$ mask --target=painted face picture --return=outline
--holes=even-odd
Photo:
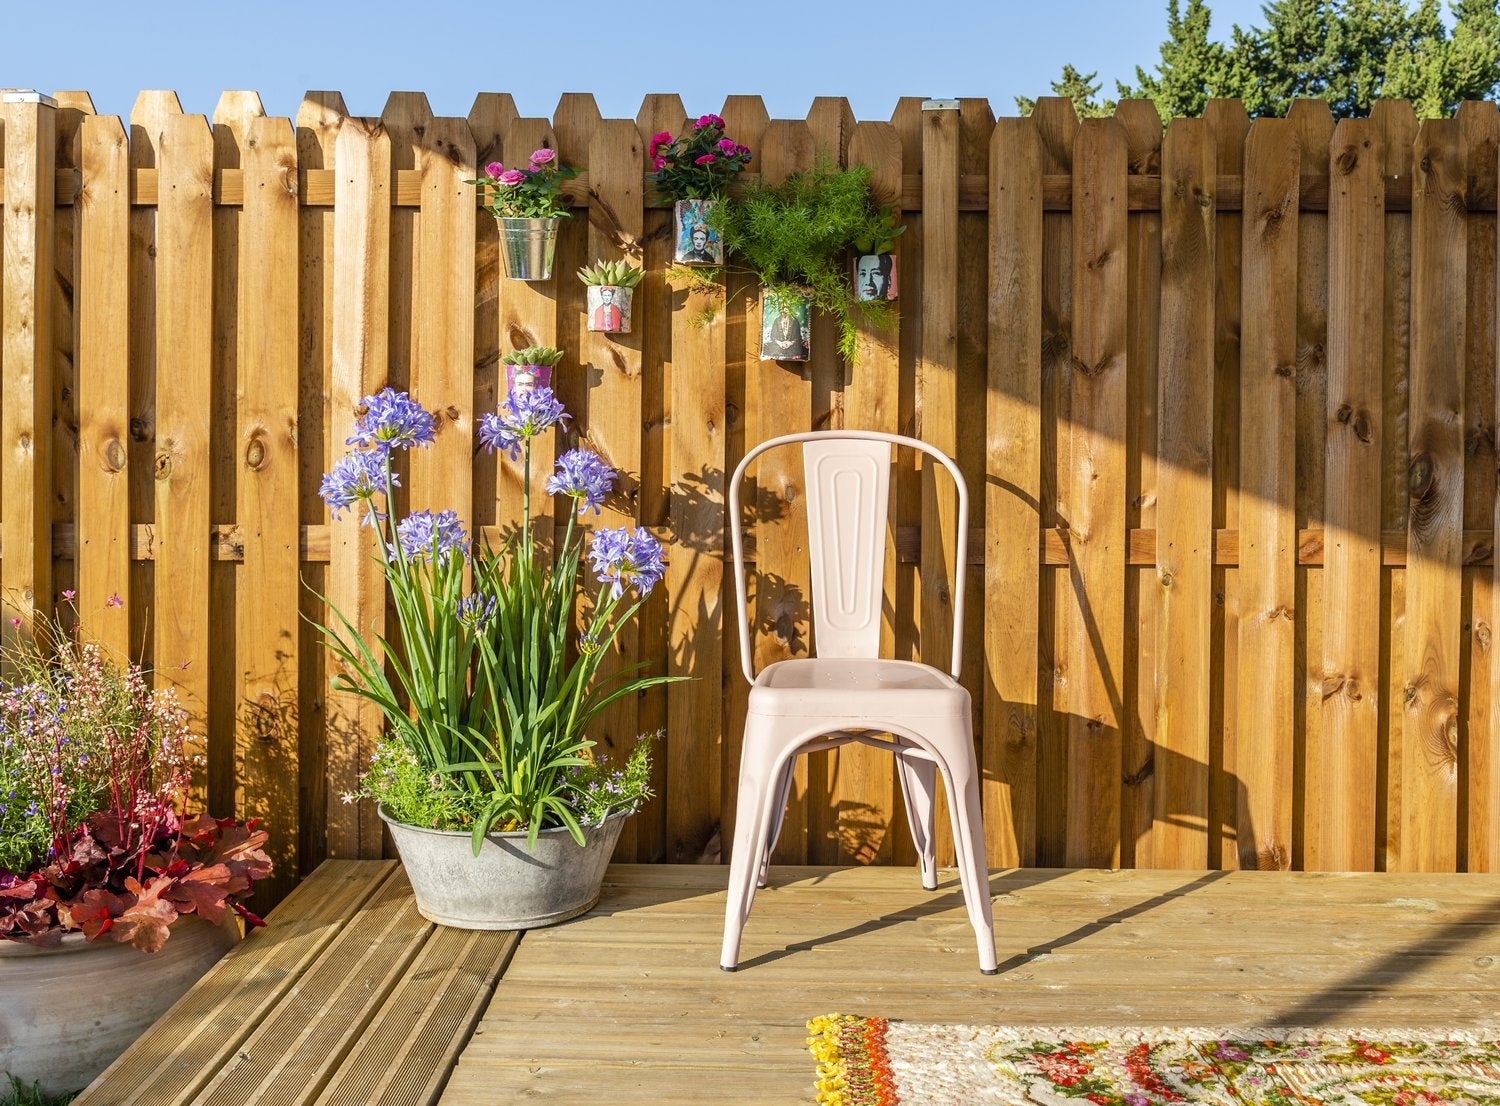
[[[857,299],[864,302],[889,301],[897,299],[897,291],[894,254],[889,253],[858,255],[855,260],[855,291]]]
[[[678,230],[675,249],[675,260],[680,263],[695,264],[721,264],[723,260],[723,246],[717,235],[707,225],[707,200],[683,200],[676,204]]]
[[[763,301],[761,356],[763,360],[794,361],[807,361],[810,349],[810,306],[808,301],[799,299],[783,303],[766,297]]]
[[[589,329],[594,332],[613,333],[628,333],[631,328],[631,311],[633,290],[612,285],[588,286],[587,295],[589,318]]]

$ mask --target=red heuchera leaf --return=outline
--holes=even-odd
[[[20,874],[0,871],[0,938],[40,945],[55,945],[66,932],[82,931],[91,941],[104,935],[150,952],[162,948],[172,922],[182,914],[196,913],[215,924],[223,919],[226,907],[231,907],[252,926],[264,924],[240,903],[257,881],[271,872],[271,861],[262,849],[269,836],[254,825],[203,815],[183,821],[170,813],[146,832],[126,826],[127,839],[121,839],[121,820],[110,812],[99,812],[56,841],[52,861],[34,873]]]

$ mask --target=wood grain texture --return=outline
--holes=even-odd
[[[333,222],[333,326],[331,338],[332,369],[330,402],[333,424],[330,461],[343,452],[342,444],[364,398],[381,390],[387,370],[391,213],[385,194],[389,187],[391,146],[384,129],[376,119],[349,119],[339,130],[334,146],[340,181]],[[326,744],[327,846],[329,858],[378,858],[381,850],[381,826],[370,804],[346,805],[344,797],[355,792],[383,728],[383,716],[377,705],[351,693],[330,691],[327,708],[329,736]],[[330,522],[330,553],[327,594],[330,603],[375,650],[385,627],[385,581],[378,562],[378,535],[352,511]]]
[[[0,536],[7,553],[0,563],[0,640],[9,645],[30,637],[38,611],[49,615],[53,605],[52,562],[49,537],[52,519],[53,321],[57,108],[44,104],[13,103],[3,106],[5,159],[11,190],[0,218],[4,268],[0,280],[0,372],[0,501],[4,508]]]
[[[1199,120],[1174,120],[1167,130],[1163,151],[1161,317],[1159,398],[1157,586],[1161,589],[1158,631],[1158,679],[1154,863],[1167,868],[1201,867],[1208,861],[1210,618],[1212,604],[1213,378],[1202,370],[1212,360],[1215,233],[1212,194],[1214,152],[1211,131]]]
[[[213,286],[213,214],[207,182],[211,177],[214,139],[203,116],[163,115],[156,145],[165,187],[156,222],[156,333],[154,366],[156,389],[154,580],[169,586],[154,586],[153,633],[157,680],[174,688],[190,714],[197,743],[194,755],[208,754],[208,772],[198,772],[197,790],[214,798],[233,797],[233,745],[208,741],[209,700],[216,672],[212,662],[223,658],[223,643],[235,641],[233,624],[211,624],[209,539],[205,531],[210,521],[210,424],[212,401],[213,315],[202,294]]]
[[[1247,869],[1282,870],[1291,865],[1292,815],[1292,739],[1297,674],[1295,663],[1297,532],[1295,512],[1295,444],[1296,286],[1283,275],[1296,267],[1299,224],[1295,196],[1301,154],[1293,124],[1282,120],[1261,120],[1249,132],[1245,156],[1246,206],[1242,226],[1242,318],[1240,410],[1254,414],[1240,423],[1240,611],[1237,679],[1239,709],[1248,724],[1240,728],[1235,771],[1241,802],[1237,810],[1238,866]]]
[[[1414,156],[1413,251],[1408,490],[1410,510],[1405,646],[1400,671],[1407,699],[1403,716],[1401,865],[1407,871],[1452,871],[1457,863],[1457,774],[1463,722],[1458,706],[1464,456],[1464,359],[1454,353],[1465,348],[1465,296],[1467,236],[1464,205],[1468,179],[1455,120],[1428,120],[1419,127]]]
[[[1034,125],[1028,120],[1003,119],[996,123],[991,149],[990,359],[986,411],[988,478],[986,482],[985,627],[984,730],[981,759],[988,858],[993,865],[1034,864],[1037,844],[1037,673],[1034,665],[1009,663],[1006,658],[1035,657],[1038,645],[1041,419],[1042,314],[1040,274],[1030,260],[1041,254],[1043,216],[1040,203],[1041,145]]]
[[[1379,483],[1382,454],[1381,358],[1383,287],[1369,279],[1384,257],[1383,151],[1378,127],[1370,121],[1345,120],[1337,124],[1330,149],[1330,261],[1324,591],[1327,616],[1323,639],[1322,727],[1319,741],[1307,748],[1307,776],[1310,781],[1304,863],[1314,870],[1369,870],[1375,863],[1374,808],[1362,798],[1374,792],[1380,697],[1370,692],[1379,685],[1380,641],[1380,500],[1369,491]]]
[[[77,575],[81,620],[89,636],[120,658],[130,654],[129,619],[124,607],[108,606],[108,596],[129,589],[130,570],[129,453],[129,334],[132,323],[129,264],[130,211],[128,197],[129,144],[126,129],[118,117],[90,116],[81,124],[82,170],[85,183],[78,202],[78,299],[88,306],[79,316],[77,408],[79,412]]]
[[[1063,538],[1070,548],[1069,594],[1060,611],[1059,652],[1070,679],[1059,688],[1058,701],[1068,723],[1068,821],[1065,860],[1070,864],[1113,866],[1119,863],[1120,839],[1122,686],[1124,678],[1125,467],[1127,352],[1126,134],[1115,120],[1086,120],[1080,127],[1073,152],[1078,181],[1087,181],[1075,198],[1073,218],[1073,302],[1089,306],[1073,315],[1069,448],[1071,471],[1057,478],[1068,481]]]
[[[1496,635],[1500,633],[1500,564],[1491,573],[1491,602],[1488,614],[1488,633],[1479,641],[1488,657],[1490,668],[1490,707],[1492,725],[1500,711],[1500,655],[1497,651]],[[1497,439],[1500,439],[1500,303],[1496,303],[1494,343],[1496,351],[1495,374],[1495,407],[1492,413]],[[1480,823],[1488,834],[1500,832],[1496,825],[1497,815],[1486,800],[1482,807],[1484,816]],[[1500,844],[1491,848],[1486,858],[1488,871],[1500,870]],[[1496,497],[1491,514],[1491,524],[1496,533],[1500,533],[1500,496]],[[1497,216],[1493,256],[1500,267],[1500,217]],[[1496,190],[1500,194],[1500,158],[1497,158]],[[1485,615],[1481,610],[1475,619],[1477,624]],[[1495,276],[1496,283],[1500,286],[1500,271]],[[1500,452],[1500,440],[1495,440],[1495,448]],[[1500,753],[1490,764],[1500,763]],[[1474,820],[1471,812],[1471,827]]]
[[[753,496],[753,530],[757,551],[754,600],[754,669],[757,673],[772,663],[816,655],[812,618],[804,475],[801,448],[793,446],[771,451],[758,460],[747,477]],[[748,446],[782,434],[810,428],[813,416],[813,390],[810,362],[760,360],[758,348],[765,302],[759,298],[746,315],[747,393],[755,392],[746,438]],[[810,849],[811,801],[825,802],[826,752],[797,758],[792,794],[772,863],[805,863]],[[769,121],[761,139],[761,174],[768,182],[779,183],[795,172],[812,168],[818,158],[811,131],[804,120]],[[830,320],[814,315],[810,340],[813,347],[835,340]],[[751,345],[757,347],[754,361],[747,359]],[[811,783],[816,778],[819,794],[814,798]],[[678,421],[674,414],[674,441]]]
[[[255,600],[239,604],[235,654],[238,667],[236,810],[240,816],[258,818],[272,833],[268,850],[277,870],[267,891],[279,899],[294,885],[299,831],[298,758],[299,594],[284,582],[296,576],[298,564],[297,284],[286,275],[297,270],[296,149],[289,120],[258,116],[249,122],[242,158],[248,185],[241,226],[238,320],[238,522],[245,555],[238,586]]]
[[[836,789],[838,859],[840,863],[889,862],[893,855],[895,837],[904,833],[896,806],[894,775],[889,754],[856,743],[838,750]],[[900,386],[899,319],[884,331],[858,315],[859,337],[857,364],[848,370],[843,386],[843,427],[899,433],[897,402]],[[879,203],[891,203],[894,217],[901,218],[898,195],[902,153],[899,135],[889,122],[866,122],[855,127],[848,149],[849,165],[862,165],[870,171],[872,192]],[[883,594],[894,602],[897,570],[893,527],[887,526]],[[888,607],[882,619],[880,655],[895,655],[895,611]],[[899,295],[902,255],[898,238],[895,259]]]

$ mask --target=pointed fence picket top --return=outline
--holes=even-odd
[[[716,112],[755,155],[744,180],[776,180],[827,155],[870,169],[877,198],[901,214],[899,318],[890,332],[861,327],[855,366],[829,356],[820,319],[810,363],[762,362],[753,278],[730,271],[706,327],[701,294],[668,287],[672,212],[648,181],[651,136],[679,132],[708,107],[653,94],[631,120],[604,120],[590,94],[564,95],[551,118],[521,118],[507,93],[479,93],[465,118],[436,119],[423,93],[393,93],[380,119],[351,119],[338,92],[308,92],[292,121],[269,117],[255,92],[226,92],[208,119],[184,113],[174,92],[142,92],[125,122],[97,116],[87,93],[65,93],[40,146],[9,104],[3,118],[5,376],[0,583],[33,589],[17,618],[69,588],[90,634],[152,661],[156,681],[178,688],[207,761],[194,802],[270,817],[288,876],[325,856],[379,855],[374,813],[345,803],[382,728],[377,711],[329,690],[327,657],[299,616],[323,614],[305,579],[371,634],[382,630],[384,601],[368,528],[330,519],[316,493],[362,397],[390,383],[442,412],[440,443],[412,462],[396,508],[454,506],[491,538],[520,523],[520,475],[504,460],[472,452],[473,420],[501,400],[501,356],[521,344],[564,348],[558,386],[578,423],[540,448],[533,515],[545,545],[559,517],[541,488],[554,450],[585,440],[624,472],[620,491],[588,525],[643,524],[668,543],[669,570],[616,659],[696,678],[617,705],[596,734],[612,757],[663,728],[649,803],[620,854],[633,859],[723,859],[747,692],[724,614],[724,479],[749,446],[777,431],[855,425],[919,434],[957,456],[979,507],[970,534],[954,534],[938,487],[905,458],[893,473],[884,645],[894,656],[942,657],[948,648],[947,557],[961,547],[987,581],[972,589],[964,645],[985,775],[986,841],[996,863],[1492,870],[1500,860],[1496,714],[1494,517],[1496,108],[1480,104],[1423,124],[1403,101],[1337,125],[1322,101],[1296,101],[1285,120],[1249,120],[1239,103],[1212,101],[1203,120],[1163,123],[1150,102],[1122,101],[1109,121],[1081,120],[1065,98],[1043,98],[1029,119],[995,119],[984,100],[924,112],[921,98],[899,99],[889,122],[858,122],[840,96],[818,98],[803,119],[771,121],[759,96],[730,96]],[[780,860],[913,860],[887,759],[849,748],[799,771]],[[760,464],[749,499],[757,662],[808,655],[816,637],[808,612],[800,461]],[[500,278],[495,225],[466,181],[487,161],[511,162],[547,144],[580,168],[554,279],[530,284]],[[587,332],[578,264],[626,256],[644,264],[630,335]],[[33,216],[24,197],[54,187]]]

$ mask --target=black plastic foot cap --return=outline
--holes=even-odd
[[[724,965],[720,964],[721,971],[733,973],[737,971],[737,965]]]
[[[938,889],[938,886],[936,882],[929,884],[924,882],[923,886],[925,890],[930,891],[934,891]]]
[[[989,969],[980,969],[981,974],[988,976],[993,976],[999,974],[999,967]]]

